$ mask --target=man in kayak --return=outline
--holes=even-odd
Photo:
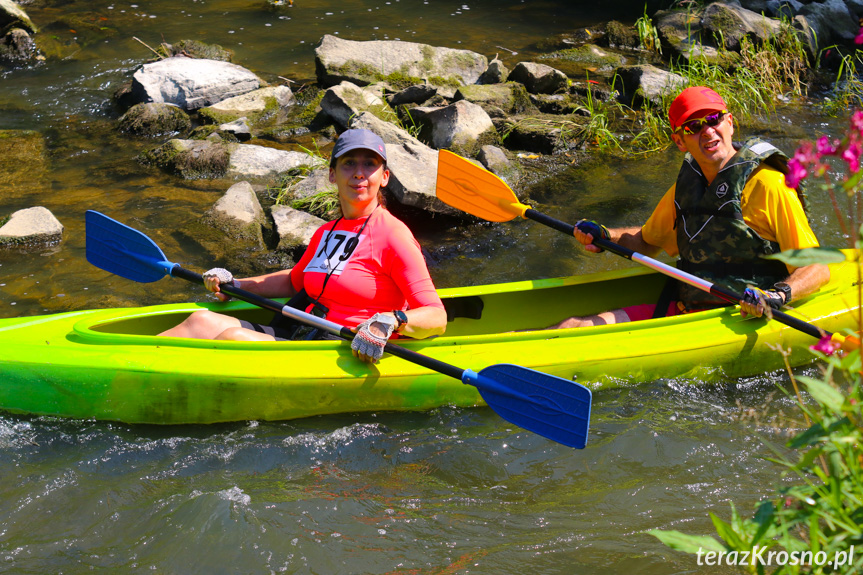
[[[219,285],[227,283],[264,297],[291,297],[299,294],[304,300],[297,307],[353,329],[358,334],[352,341],[353,354],[364,361],[375,363],[382,355],[384,346],[390,337],[424,338],[444,333],[447,321],[446,312],[432,282],[418,243],[408,228],[384,207],[381,188],[386,186],[390,175],[384,142],[370,130],[347,130],[339,138],[332,152],[329,180],[337,186],[341,215],[335,222],[328,222],[317,230],[300,261],[291,269],[251,278],[236,279],[225,269],[215,268],[203,274],[205,286],[223,300],[229,299],[220,291]],[[192,314],[180,324],[159,335],[174,337],[250,341],[275,341],[295,338],[292,325],[279,313],[269,325],[256,324],[227,315],[204,310]]]
[[[643,227],[608,229],[595,222],[583,220],[577,223],[573,236],[592,253],[604,251],[592,243],[594,238],[601,237],[648,256],[655,256],[661,249],[678,258],[677,266],[684,271],[744,294],[740,309],[744,315],[762,316],[767,308],[778,309],[792,301],[816,291],[829,280],[829,269],[826,265],[814,264],[796,268],[760,257],[787,250],[818,247],[818,241],[809,224],[804,208],[805,198],[784,184],[787,157],[772,145],[757,138],[751,138],[741,145],[732,144],[733,118],[721,96],[708,87],[690,87],[682,91],[669,107],[673,141],[686,156],[676,181],[663,197]],[[670,280],[659,301],[605,312],[592,316],[567,318],[550,328],[593,326],[661,317],[728,305],[725,301],[682,282]]]

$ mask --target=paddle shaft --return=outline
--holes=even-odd
[[[631,260],[718,297],[731,304],[737,304],[743,299],[742,295],[738,294],[731,290],[717,285],[673,267],[608,240],[601,238],[594,238],[593,244],[618,255]],[[821,330],[810,324],[778,310],[771,310],[772,317],[782,323],[818,339],[825,337],[834,337],[832,333],[825,330]],[[574,225],[561,221],[528,207],[524,212],[524,217],[572,236],[575,229]]]
[[[348,341],[352,340],[356,336],[349,328],[275,301],[233,286],[229,284],[222,284],[219,290],[238,299],[283,315],[300,322],[323,330]],[[466,377],[472,381],[476,379],[472,371],[463,369],[412,351],[388,342],[384,348],[386,352],[426,368],[463,381]],[[203,283],[202,275],[175,265],[170,271],[171,277],[178,277],[199,285]]]

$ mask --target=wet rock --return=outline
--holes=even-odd
[[[151,103],[136,104],[130,109],[118,120],[118,128],[122,131],[142,136],[151,137],[184,132],[191,128],[191,120],[188,114],[179,107],[164,103]]]
[[[548,155],[582,146],[586,136],[585,124],[588,120],[578,115],[560,116],[538,114],[527,116],[514,116],[505,120],[496,121],[498,132],[508,134],[503,142],[508,150],[518,150]]]
[[[6,247],[56,243],[62,240],[64,227],[47,208],[40,206],[15,211],[0,228],[0,246]]]
[[[437,151],[424,144],[403,130],[370,114],[366,113],[360,115],[352,121],[351,127],[368,129],[378,134],[387,145],[388,165],[391,173],[386,192],[401,204],[435,213],[454,215],[460,215],[458,211],[437,199],[436,194],[437,168]]]
[[[380,96],[380,89],[365,89],[350,82],[345,81],[328,89],[320,103],[321,109],[332,118],[335,123],[343,128],[347,128],[352,117],[364,112],[368,112],[378,117],[385,117],[394,118],[395,114]]]
[[[489,64],[487,68],[483,73],[478,80],[478,84],[495,84],[507,82],[510,71],[500,59],[496,56]]]
[[[533,105],[541,112],[547,114],[571,114],[583,109],[582,106],[569,94],[531,94],[530,99]]]
[[[313,170],[289,187],[289,195],[291,199],[296,200],[307,199],[326,190],[336,190],[335,184],[332,184],[329,180],[329,167],[322,167]]]
[[[225,233],[231,238],[239,240],[249,240],[262,247],[264,245],[262,231],[265,215],[256,194],[250,183],[243,181],[232,185],[227,191],[205,215],[205,223],[213,226]]]
[[[494,126],[488,114],[478,105],[464,100],[460,100],[448,106],[442,107],[419,107],[412,110],[412,116],[422,127],[420,134],[422,139],[436,149],[455,147],[471,147],[487,132],[494,131]]]
[[[497,117],[513,114],[522,114],[534,108],[524,85],[517,82],[508,82],[504,84],[473,85],[460,87],[454,96],[454,101],[466,100],[482,107],[490,116]]]
[[[317,79],[322,86],[328,87],[347,81],[361,86],[380,81],[388,81],[394,85],[406,85],[426,83],[442,88],[452,88],[459,85],[475,83],[488,66],[487,58],[474,52],[401,41],[356,41],[344,40],[332,35],[325,35],[315,52]]]
[[[650,65],[620,67],[617,72],[624,90],[618,99],[631,107],[640,106],[646,99],[656,104],[661,104],[663,96],[675,94],[686,86],[687,80],[681,76]]]
[[[7,34],[0,38],[0,64],[11,66],[24,66],[38,61],[44,59],[40,54],[35,43],[28,32],[20,28],[12,28]]]
[[[309,154],[254,145],[244,144],[229,144],[230,157],[226,175],[234,179],[246,178],[264,181],[275,181],[281,175],[301,166],[309,164],[312,160]]]
[[[530,62],[519,62],[507,78],[511,81],[519,82],[525,85],[527,91],[534,94],[563,92],[568,89],[568,78],[564,73],[547,65]]]
[[[612,47],[629,49],[633,50],[639,48],[640,42],[637,32],[633,26],[628,26],[614,20],[607,23],[604,39],[606,45]]]
[[[322,219],[302,211],[283,205],[278,205],[271,208],[271,213],[279,239],[277,249],[283,251],[291,251],[308,247],[314,232],[326,222]]]
[[[38,28],[33,23],[26,12],[16,3],[11,0],[0,0],[0,30],[7,30],[13,28],[21,28],[30,34],[34,34],[38,32]]]
[[[778,34],[781,26],[779,21],[736,5],[720,3],[714,3],[705,8],[702,17],[702,23],[703,29],[715,38],[722,38],[727,49],[734,51],[740,51],[742,37],[748,37],[754,40],[759,45],[768,41],[770,37]]]
[[[160,47],[160,51],[164,56],[169,57],[180,55],[195,58],[231,62],[233,58],[233,52],[216,44],[208,44],[195,40],[185,39],[172,44],[161,43]]]
[[[196,110],[202,107],[209,106],[226,99],[248,93],[259,88],[262,82],[254,73],[240,66],[226,62],[178,56],[143,65],[134,75],[130,91],[131,98],[137,102],[162,102],[176,105],[186,110]]]
[[[225,99],[210,106],[203,107],[199,111],[200,117],[205,121],[216,124],[230,123],[241,118],[246,118],[251,129],[262,130],[278,123],[287,115],[287,109],[297,103],[290,87],[283,86],[261,88],[245,94]]]
[[[391,107],[407,104],[422,104],[437,94],[438,88],[427,84],[417,84],[408,87],[388,97],[387,100]]]

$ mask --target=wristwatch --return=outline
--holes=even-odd
[[[392,314],[393,313],[397,321],[396,331],[398,331],[402,326],[407,324],[408,320],[407,316],[405,312],[401,310],[393,310]]]
[[[784,304],[788,304],[791,300],[792,295],[790,285],[784,282],[776,282],[773,287],[775,291],[783,293],[785,300]]]

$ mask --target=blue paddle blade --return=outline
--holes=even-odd
[[[168,262],[162,250],[147,236],[136,230],[93,210],[88,210],[85,215],[86,233],[86,257],[88,262],[104,270],[136,282],[147,283],[157,281],[170,273],[175,264]]]
[[[481,370],[478,374],[467,371],[464,377],[470,379],[469,383],[476,386],[486,403],[499,415],[511,423],[567,446],[580,449],[585,447],[588,433],[592,394],[589,389],[577,383],[513,364],[496,364]]]

